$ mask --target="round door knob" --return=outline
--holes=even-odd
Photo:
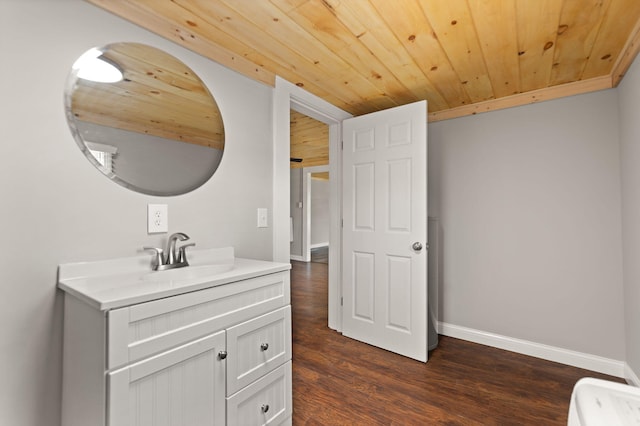
[[[218,355],[218,357],[221,361],[222,360],[226,359],[227,355],[227,352],[225,351],[220,351]]]
[[[269,344],[267,343],[262,343],[260,347],[262,351],[266,351],[269,347]]]
[[[265,404],[261,406],[261,409],[262,413],[267,413],[269,410],[269,405],[267,404]]]
[[[414,242],[412,246],[413,250],[417,251],[421,251],[423,247],[421,243],[419,242]]]

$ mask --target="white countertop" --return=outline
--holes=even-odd
[[[175,295],[194,291],[255,277],[290,270],[290,264],[240,258],[235,258],[231,247],[217,249],[195,250],[188,252],[190,266],[185,268],[196,268],[207,265],[222,265],[221,271],[211,276],[204,276],[179,279],[170,279],[165,277],[173,275],[151,271],[151,256],[147,255],[93,262],[70,263],[59,266],[58,287],[68,293],[96,308],[104,311]]]

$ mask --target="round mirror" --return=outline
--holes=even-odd
[[[168,196],[184,194],[204,184],[218,168],[224,150],[224,130],[220,112],[214,99],[199,77],[178,59],[156,48],[136,43],[114,43],[101,48],[94,48],[84,54],[74,63],[65,92],[65,104],[67,119],[75,139],[89,161],[113,181],[138,192],[153,195]]]

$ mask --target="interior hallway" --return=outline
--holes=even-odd
[[[327,263],[294,262],[292,266],[293,389],[294,425],[392,424],[503,425],[566,425],[570,397],[573,386],[579,378],[587,376],[622,381],[614,377],[456,339],[440,336],[439,347],[429,354],[429,362],[425,364],[349,339],[327,328]]]

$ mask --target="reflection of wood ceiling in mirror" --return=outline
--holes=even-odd
[[[617,86],[640,49],[640,0],[167,0],[87,0],[151,31],[254,79],[272,85],[278,75],[354,115],[358,115],[424,99],[428,100],[430,122],[604,89]]]
[[[311,175],[312,179],[315,179],[327,181],[329,180],[329,172],[320,172],[316,173],[312,173]]]
[[[324,165],[329,165],[329,140],[328,125],[291,109],[290,124],[291,158],[299,158],[303,160],[302,162],[290,162],[290,168],[299,168]]]
[[[218,107],[208,91],[198,77],[180,61],[168,54],[139,44],[127,43],[118,43],[102,55],[118,66],[124,73],[124,80],[116,83],[99,83],[78,79],[72,99],[72,108],[77,120],[190,143],[222,149],[224,145],[224,132]]]

